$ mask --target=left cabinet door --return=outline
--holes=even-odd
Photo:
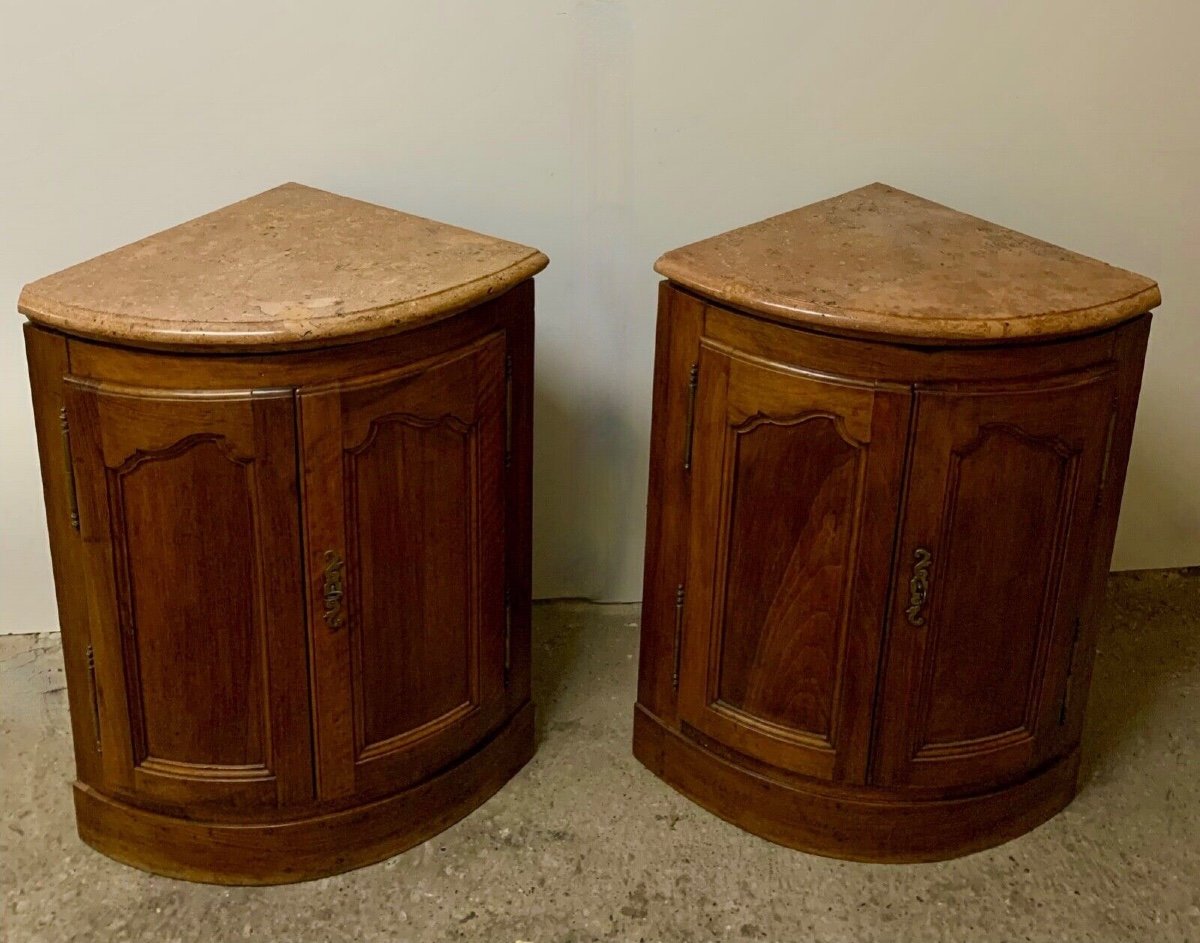
[[[202,817],[205,805],[253,814],[311,799],[313,789],[299,523],[294,394],[291,390],[173,391],[112,385],[66,378],[65,394],[93,637],[103,786],[138,803]]]
[[[300,391],[305,520],[314,693],[318,792],[322,799],[364,798],[394,792],[456,762],[496,729],[505,717],[507,611],[505,603],[506,336],[498,331],[479,341],[393,370]]]
[[[687,731],[771,767],[823,780],[862,782],[866,768],[885,588],[882,583],[891,549],[910,398],[909,391],[810,371],[715,344],[702,340],[698,363],[688,580],[679,616],[679,715]]]

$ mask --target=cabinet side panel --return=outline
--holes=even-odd
[[[1119,329],[1114,341],[1113,354],[1118,369],[1115,413],[1098,502],[1091,552],[1081,606],[1080,630],[1074,662],[1068,684],[1059,751],[1066,752],[1080,741],[1093,669],[1100,610],[1114,546],[1132,440],[1152,316],[1148,313]]]
[[[91,641],[79,533],[70,523],[72,513],[71,482],[66,472],[69,463],[61,416],[64,403],[63,378],[69,371],[68,344],[66,338],[27,323],[24,327],[25,340],[55,588],[64,656],[77,777],[86,784],[100,785],[100,734],[88,658]]]
[[[510,374],[510,389],[508,397],[510,453],[506,478],[506,561],[509,598],[508,693],[509,710],[515,710],[529,700],[531,676],[532,510],[534,347],[534,285],[532,280],[508,296],[512,302],[505,334]]]
[[[639,703],[665,721],[676,717],[676,692],[673,678],[677,655],[676,616],[679,589],[684,584],[687,567],[688,511],[690,499],[690,474],[684,469],[687,447],[689,380],[693,363],[697,362],[704,307],[700,302],[671,288],[666,282],[660,284],[656,342],[651,435],[638,694]]]

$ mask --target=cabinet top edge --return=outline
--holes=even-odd
[[[308,348],[404,332],[460,313],[500,295],[543,270],[550,260],[533,248],[291,182],[30,283],[21,292],[17,309],[33,322],[69,334],[131,346],[164,349],[276,350]]]
[[[911,343],[993,343],[1089,333],[1141,315],[1162,303],[1158,285],[1152,280],[882,184],[877,183],[665,253],[655,264],[655,270],[673,283],[714,301],[779,320],[840,334],[888,338]]]

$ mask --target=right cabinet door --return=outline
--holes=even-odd
[[[315,714],[318,793],[322,799],[392,793],[458,760],[504,721],[506,679],[505,532],[506,345],[504,334],[495,333],[480,341],[421,362],[322,389],[303,389],[300,396]]]
[[[1103,487],[1114,415],[1115,371],[1103,367],[1027,385],[916,390],[908,483],[897,548],[897,562],[873,757],[873,780],[879,784],[937,787],[975,786],[1015,779],[1054,756],[1077,643],[1093,520]]]

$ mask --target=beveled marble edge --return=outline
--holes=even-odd
[[[218,322],[206,322],[199,328],[187,329],[180,321],[140,318],[60,303],[48,298],[40,298],[26,285],[19,296],[17,310],[32,322],[71,335],[132,346],[165,349],[212,348],[243,351],[311,348],[325,345],[349,343],[406,332],[452,316],[500,295],[545,269],[550,261],[540,250],[531,250],[529,255],[503,269],[447,289],[399,302],[323,318],[229,322],[227,330]]]
[[[721,287],[689,272],[686,266],[674,264],[669,251],[655,261],[654,270],[672,282],[698,295],[738,309],[767,316],[778,321],[826,330],[831,333],[890,338],[917,343],[980,344],[1075,335],[1103,329],[1141,315],[1161,304],[1161,292],[1156,282],[1128,296],[1085,308],[1010,317],[996,316],[965,318],[915,318],[852,308],[824,309],[791,305],[764,291],[756,295],[737,290],[748,286]]]

